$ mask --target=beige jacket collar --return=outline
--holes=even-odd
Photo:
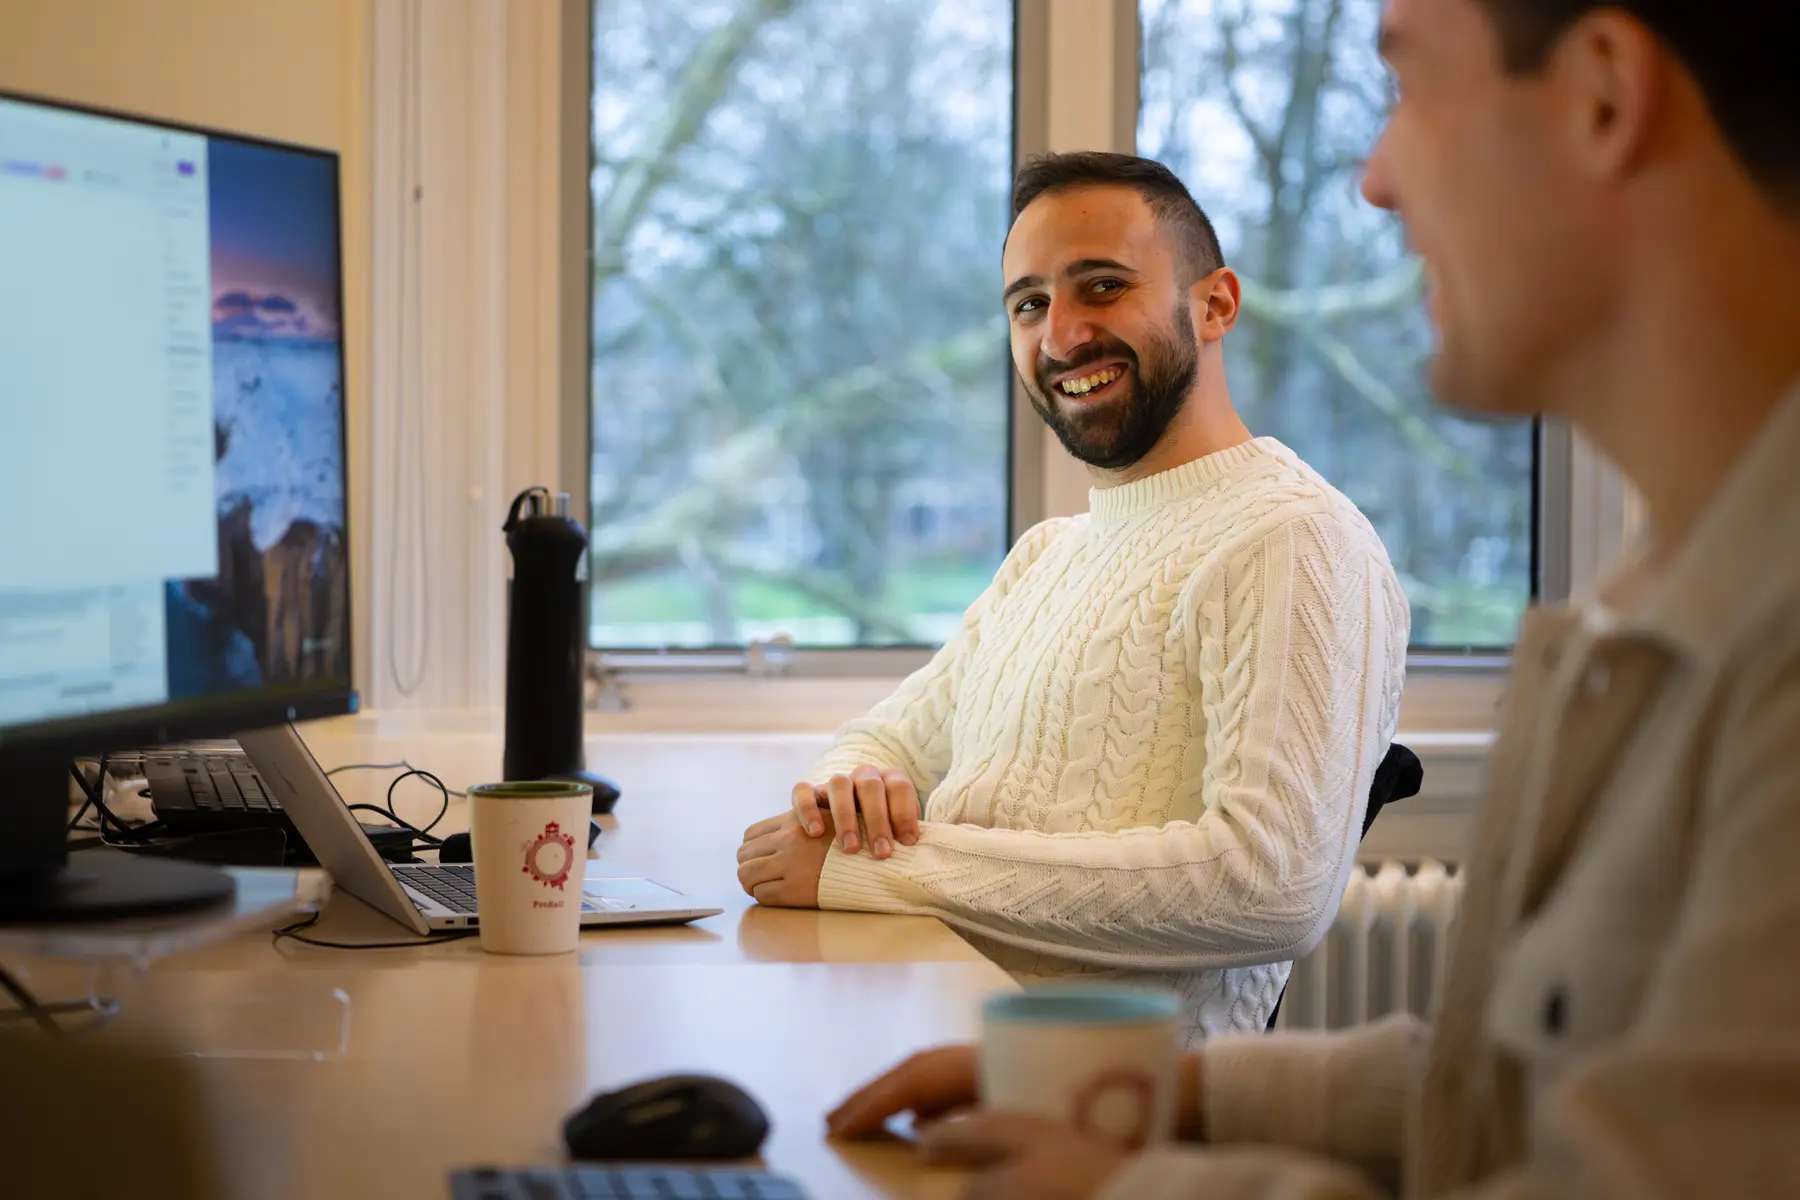
[[[1675,558],[1650,587],[1644,603],[1623,617],[1615,633],[1643,638],[1702,668],[1719,668],[1730,646],[1743,644],[1743,629],[1766,622],[1772,608],[1793,603],[1800,588],[1800,395],[1799,384],[1787,396],[1730,475]],[[1635,556],[1610,577],[1615,578],[1636,568]]]

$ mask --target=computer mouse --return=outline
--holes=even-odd
[[[548,776],[546,778],[573,782],[586,783],[593,788],[591,813],[599,815],[611,813],[621,796],[621,789],[610,780],[587,770],[583,769]]]
[[[564,1122],[564,1137],[572,1158],[595,1160],[727,1160],[753,1156],[769,1132],[768,1118],[756,1100],[735,1084],[717,1077],[689,1074],[650,1079],[613,1092],[598,1094]]]
[[[467,832],[449,834],[443,839],[438,848],[438,862],[442,864],[472,863],[472,844],[470,836]],[[601,831],[601,826],[597,820],[590,818],[588,834],[588,846],[591,850]]]
[[[594,789],[592,804],[592,812],[596,814],[608,814],[612,812],[621,796],[621,792],[617,785],[602,777],[589,774],[586,777]]]

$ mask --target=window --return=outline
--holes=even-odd
[[[1010,371],[995,278],[1007,220],[1012,154],[1014,6],[1005,0],[602,0],[594,6],[591,644],[606,648],[733,646],[786,634],[802,647],[939,645],[990,579],[1009,545]]]
[[[1384,120],[1391,84],[1373,46],[1382,0],[1096,0],[1139,56],[1108,57],[1079,30],[1102,10],[1028,3],[994,0],[601,0],[593,9],[592,646],[614,650],[730,648],[782,636],[822,650],[939,645],[992,575],[1017,524],[1052,504],[1026,480],[1016,495],[1008,464],[1033,461],[1034,417],[1012,426],[1011,372],[996,284],[1013,161],[1015,89],[1022,113],[1112,113],[1115,144],[1158,159],[1182,175],[1213,219],[1244,286],[1245,316],[1226,347],[1234,394],[1251,428],[1280,438],[1344,490],[1375,523],[1410,594],[1415,651],[1504,650],[1541,577],[1554,589],[1555,538],[1537,546],[1538,480],[1557,474],[1531,424],[1473,421],[1439,407],[1425,391],[1423,361],[1431,345],[1420,271],[1397,220],[1360,199],[1360,167]],[[1025,115],[1023,150],[1044,144]]]
[[[1140,0],[1141,62],[1138,152],[1165,162],[1182,177],[1216,224],[1228,259],[1243,277],[1244,319],[1226,343],[1233,393],[1251,428],[1280,438],[1349,495],[1370,518],[1387,546],[1412,602],[1415,650],[1510,647],[1518,620],[1532,595],[1535,430],[1530,424],[1469,421],[1436,405],[1424,390],[1423,361],[1431,345],[1418,262],[1407,254],[1399,221],[1370,207],[1358,194],[1361,165],[1380,128],[1390,96],[1388,76],[1374,49],[1382,0]]]

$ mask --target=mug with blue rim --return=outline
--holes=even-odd
[[[981,1100],[984,1108],[1027,1113],[1059,1121],[1132,1150],[1172,1138],[1177,1114],[1180,1047],[1186,1014],[1180,996],[1167,990],[1126,985],[1084,984],[1040,987],[990,996],[983,1004],[980,1067]]]

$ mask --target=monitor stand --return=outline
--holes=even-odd
[[[225,903],[233,898],[236,884],[228,874],[211,867],[172,859],[143,857],[109,850],[67,853],[69,760],[57,755],[0,755],[0,924],[54,924],[95,922],[187,912]]]

